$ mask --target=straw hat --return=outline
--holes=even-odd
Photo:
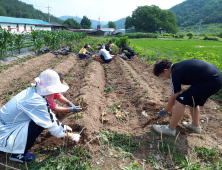
[[[58,73],[52,70],[48,69],[44,71],[38,76],[40,77],[35,78],[36,84],[37,84],[36,89],[38,94],[43,96],[51,94],[64,92],[68,90],[69,88],[69,87],[61,83]]]

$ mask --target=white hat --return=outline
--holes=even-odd
[[[35,78],[36,84],[37,84],[36,89],[38,94],[43,96],[51,94],[64,92],[68,90],[69,88],[69,87],[61,83],[60,78],[57,72],[53,71],[53,70],[48,69],[44,71],[38,76],[40,77]]]

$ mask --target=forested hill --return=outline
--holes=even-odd
[[[178,21],[178,25],[181,26],[188,26],[197,24],[202,19],[203,22],[201,22],[205,24],[214,23],[222,23],[222,0],[187,0],[169,9],[171,11],[176,15]]]
[[[48,14],[42,12],[34,8],[33,5],[30,5],[20,1],[16,0],[0,0],[0,16],[4,16],[20,18],[41,19],[39,20],[47,21],[48,23]],[[50,17],[50,21],[52,22],[56,22],[62,24],[63,22],[62,20],[51,15]]]

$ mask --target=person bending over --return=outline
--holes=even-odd
[[[118,52],[114,54],[116,55],[120,53],[121,53],[126,50],[128,52],[125,54],[127,57],[127,59],[125,60],[131,61],[131,59],[135,54],[134,50],[133,50],[129,47],[125,46],[127,45],[122,45],[122,49]]]
[[[156,63],[154,67],[153,72],[155,76],[160,76],[171,80],[172,91],[172,95],[169,99],[167,106],[159,112],[159,116],[165,116],[173,107],[172,116],[170,120],[169,125],[153,125],[154,130],[159,133],[167,135],[171,135],[175,136],[176,132],[176,127],[183,115],[185,109],[185,105],[189,106],[190,113],[192,118],[192,122],[182,122],[182,125],[187,128],[192,130],[197,133],[201,133],[201,127],[199,121],[200,110],[199,106],[203,106],[207,99],[212,95],[218,92],[222,87],[222,76],[219,70],[213,65],[205,61],[195,59],[185,60],[178,63],[173,64],[170,60],[166,59]],[[190,87],[185,91],[181,93],[181,85],[190,85]]]
[[[98,44],[97,48],[99,51],[99,55],[96,55],[96,58],[100,58],[103,62],[108,63],[112,61],[113,57],[114,56],[111,56],[109,52],[105,49],[103,49],[101,44]]]
[[[80,59],[85,60],[86,60],[86,57],[91,53],[88,52],[90,48],[90,45],[86,44],[85,45],[81,50],[80,50],[78,55]]]
[[[115,45],[111,42],[113,41],[109,41],[107,45],[105,47],[106,50],[109,51],[110,55],[112,52],[113,51],[109,48]]]
[[[62,138],[66,137],[70,139],[75,142],[79,142],[80,136],[79,134],[68,133],[73,130],[70,127],[59,122],[54,113],[50,110],[49,105],[47,101],[46,96],[53,94],[67,91],[69,87],[61,83],[58,73],[49,69],[42,72],[38,78],[35,78],[36,83],[36,87],[30,87],[24,90],[15,96],[2,107],[0,111],[0,127],[1,131],[0,136],[0,151],[7,153],[11,153],[9,158],[11,161],[15,161],[23,163],[27,162],[28,164],[31,160],[36,159],[36,155],[29,152],[28,151],[34,143],[37,137],[41,134],[44,129],[47,129],[54,136],[58,138]],[[77,106],[73,106],[71,110],[74,112],[78,112],[81,111],[81,108]]]

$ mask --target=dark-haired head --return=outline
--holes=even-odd
[[[58,73],[58,74],[60,78],[61,84],[63,81],[63,74],[62,73]]]
[[[122,48],[128,47],[125,45],[126,44],[122,45]]]
[[[89,44],[85,44],[84,48],[90,48],[90,45]]]
[[[172,64],[172,62],[168,59],[164,59],[158,62],[154,65],[153,74],[156,76],[160,76],[161,73],[164,73],[165,68],[166,69],[170,69]]]

